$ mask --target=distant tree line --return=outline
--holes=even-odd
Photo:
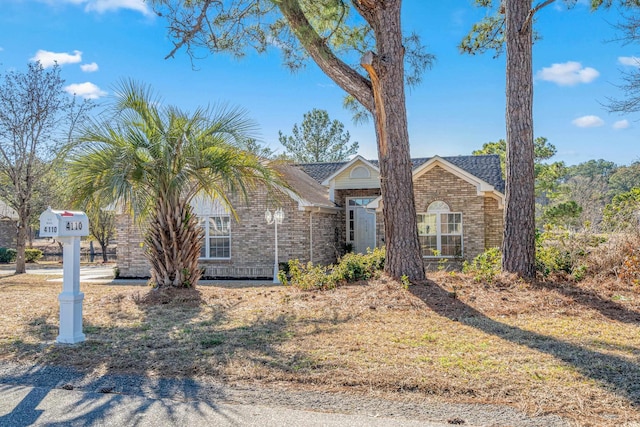
[[[637,225],[640,218],[640,160],[627,165],[618,165],[613,162],[602,159],[586,161],[576,165],[568,166],[562,161],[549,161],[557,152],[556,147],[543,137],[539,137],[534,140],[534,166],[536,205],[536,227],[541,228],[547,225],[561,226],[570,229],[590,228],[599,231],[613,231],[631,225]],[[496,142],[485,143],[481,149],[473,151],[473,155],[496,154],[500,156],[504,175],[504,162],[507,143],[502,139]]]

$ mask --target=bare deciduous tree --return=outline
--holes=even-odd
[[[0,197],[18,212],[16,274],[25,273],[25,251],[29,224],[34,212],[32,204],[35,188],[42,183],[42,179],[53,166],[60,148],[70,139],[75,125],[91,106],[90,102],[78,103],[63,90],[64,81],[60,75],[60,69],[57,65],[47,70],[38,62],[31,62],[26,72],[10,71],[4,75],[0,84],[0,172],[6,184],[0,187]]]

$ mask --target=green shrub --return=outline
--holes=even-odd
[[[605,206],[603,213],[603,224],[605,228],[611,231],[624,231],[638,227],[638,220],[637,213],[640,208],[640,187],[634,187],[628,192],[617,194],[608,205]]]
[[[473,274],[474,280],[479,282],[481,281],[492,282],[501,270],[501,251],[496,247],[487,250],[475,257],[470,264],[466,260],[463,264],[463,272]]]
[[[561,248],[562,247],[547,245],[541,245],[536,248],[536,270],[542,273],[545,277],[552,273],[566,272],[570,274],[572,271],[572,258],[570,252]]]
[[[282,271],[279,272],[279,278],[282,284],[294,286],[303,290],[320,289],[332,289],[342,284],[356,282],[362,280],[368,280],[376,276],[384,268],[385,250],[377,248],[365,254],[357,254],[351,253],[345,254],[337,265],[322,266],[314,265],[310,262],[305,265],[296,259],[288,261],[288,272]]]
[[[545,277],[553,273],[568,273],[577,281],[583,280],[590,269],[589,265],[592,258],[591,253],[599,246],[608,240],[602,236],[594,235],[586,232],[578,233],[571,233],[562,227],[554,227],[546,225],[543,232],[536,233],[536,269]]]
[[[11,263],[15,262],[17,253],[15,249],[7,248],[0,248],[0,263]]]
[[[280,271],[278,277],[283,285],[291,285],[303,290],[322,289],[328,289],[335,288],[336,284],[331,282],[327,267],[323,266],[315,266],[310,262],[306,264],[301,263],[297,258],[288,262],[289,267],[288,276],[284,271]]]
[[[31,249],[27,248],[26,250],[25,248],[25,261],[28,263],[35,262],[42,258],[43,254],[42,250],[36,249]]]
[[[331,269],[332,280],[336,282],[345,282],[350,283],[362,280],[368,280],[375,276],[378,272],[384,268],[385,253],[384,249],[376,248],[372,251],[368,250],[367,254],[348,253],[343,256],[338,264]]]
[[[587,266],[583,264],[577,266],[572,268],[572,272],[571,273],[575,280],[577,281],[581,281],[586,277],[588,270]]]

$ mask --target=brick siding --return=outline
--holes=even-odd
[[[503,222],[503,212],[496,199],[479,195],[475,186],[436,165],[434,168],[426,172],[414,181],[415,204],[417,213],[426,213],[428,207],[432,202],[440,200],[446,203],[452,212],[461,212],[463,225],[463,259],[471,260],[488,248],[500,245],[502,240]],[[384,244],[384,226],[382,212],[376,212],[378,246]]]
[[[145,225],[136,223],[131,216],[127,214],[121,214],[116,216],[116,232],[118,243],[116,250],[117,262],[117,266],[120,277],[150,277],[150,265],[144,255],[143,238],[142,231]]]
[[[306,263],[312,259],[315,264],[332,264],[342,252],[346,236],[345,209],[346,197],[376,197],[380,195],[380,189],[352,189],[348,190],[335,190],[336,202],[342,209],[338,213],[315,212],[299,210],[297,202],[284,195],[278,204],[264,191],[254,191],[249,198],[249,206],[243,198],[232,196],[231,201],[235,207],[239,220],[231,219],[231,258],[227,260],[201,260],[201,266],[205,271],[204,276],[215,278],[271,278],[273,273],[274,253],[274,225],[267,225],[264,218],[265,210],[280,207],[285,211],[285,223],[278,228],[279,262],[286,262],[291,259],[298,259]],[[419,177],[414,183],[416,209],[418,213],[425,213],[430,203],[437,200],[447,203],[452,212],[462,212],[463,230],[463,258],[470,260],[488,248],[501,245],[503,226],[503,209],[499,207],[496,199],[479,195],[475,186],[438,166]],[[129,216],[120,214],[117,218],[117,235],[119,242],[117,249],[118,265],[121,277],[149,277],[149,264],[145,258],[141,226],[134,224]],[[384,246],[384,223],[381,212],[376,212],[377,246]]]
[[[485,201],[485,228],[486,232],[485,241],[485,248],[487,249],[495,247],[500,247],[502,243],[504,225],[503,208],[499,207],[498,200],[486,196]]]
[[[12,220],[8,220],[2,219],[0,222],[0,247],[9,248],[15,248],[16,244],[16,237],[17,229],[16,222]]]
[[[279,262],[286,262],[291,259],[298,259],[305,263],[313,259],[314,263],[327,264],[335,262],[338,245],[336,238],[337,234],[337,215],[332,213],[303,211],[298,209],[298,203],[284,195],[278,204],[264,191],[256,191],[249,196],[249,206],[242,197],[232,197],[231,201],[235,208],[238,217],[237,221],[231,216],[231,258],[223,260],[201,260],[200,264],[204,271],[204,277],[217,278],[269,278],[273,276],[275,238],[274,225],[266,223],[264,215],[267,207],[272,211],[279,206],[285,213],[284,223],[278,227],[278,240]],[[150,266],[144,255],[144,248],[140,245],[143,240],[140,226],[135,226],[128,215],[118,215],[118,237],[122,242],[118,247],[118,266],[121,277],[149,277]],[[312,251],[310,244],[313,240]]]

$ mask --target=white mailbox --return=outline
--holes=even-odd
[[[40,215],[40,237],[64,237],[85,236],[89,236],[89,222],[87,216],[84,212],[77,211],[57,210],[52,210],[50,207]]]
[[[84,212],[60,210],[54,210],[50,207],[40,215],[40,237],[53,237],[63,244],[63,288],[59,296],[60,309],[59,334],[57,338],[57,343],[68,344],[76,344],[85,340],[85,336],[82,331],[82,303],[85,295],[80,292],[80,237],[89,235],[89,224],[87,216]]]

